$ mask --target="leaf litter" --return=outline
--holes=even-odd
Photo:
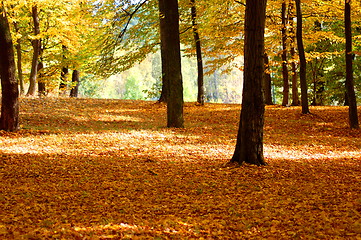
[[[186,102],[184,112],[186,127],[182,129],[169,129],[164,127],[166,123],[166,105],[143,101],[51,98],[39,99],[24,98],[21,102],[21,117],[22,129],[15,133],[0,132],[0,239],[323,239],[361,239],[361,132],[347,128],[347,107],[311,107],[312,115],[302,115],[299,107],[270,106],[266,108],[265,129],[265,155],[268,165],[264,167],[245,165],[239,167],[228,165],[234,149],[240,109],[240,105],[220,104],[209,104],[199,106]]]

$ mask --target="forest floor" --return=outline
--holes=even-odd
[[[197,106],[193,103],[186,103],[184,109],[185,129],[166,129],[166,106],[152,102],[123,100],[104,100],[51,98],[37,99],[23,98],[21,104],[21,131],[14,133],[0,132],[0,239],[361,239],[361,130],[349,130],[347,120],[348,115],[346,107],[311,107],[312,115],[302,115],[299,107],[270,106],[266,108],[264,150],[267,166],[260,167],[248,165],[237,167],[227,165],[234,150],[240,110],[240,105],[212,104]]]

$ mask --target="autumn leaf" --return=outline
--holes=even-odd
[[[347,107],[311,107],[311,115],[302,115],[299,107],[268,106],[265,110],[265,155],[268,165],[264,167],[246,165],[240,166],[226,164],[230,159],[234,150],[240,110],[240,105],[224,104],[206,104],[203,108],[192,103],[185,103],[185,129],[165,129],[166,106],[145,101],[51,98],[39,99],[23,98],[21,102],[21,117],[22,129],[15,133],[0,132],[0,239],[7,239],[175,239],[289,239],[296,238],[319,239],[360,239],[361,194],[360,163],[361,134],[359,130],[349,130]]]

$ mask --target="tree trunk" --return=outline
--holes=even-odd
[[[72,77],[72,87],[70,93],[70,97],[78,97],[79,81],[79,71],[77,70],[73,70]]]
[[[14,131],[18,130],[19,126],[19,95],[18,84],[16,79],[15,66],[13,43],[12,40],[8,20],[3,6],[1,6],[0,11],[0,67],[1,87],[2,93],[1,106],[0,129],[7,131]]]
[[[167,103],[168,95],[169,82],[165,77],[164,73],[165,71],[165,67],[166,63],[164,63],[165,59],[166,59],[163,55],[165,54],[163,49],[161,46],[161,55],[162,73],[162,88],[160,97],[158,101],[160,104],[160,102],[164,102]]]
[[[42,60],[40,60],[38,64],[38,93],[39,97],[47,95],[46,94],[46,85],[44,79],[44,74],[40,71],[42,70],[44,66]]]
[[[66,91],[68,78],[69,69],[68,69],[66,61],[67,56],[67,47],[64,45],[62,45],[63,55],[63,60],[62,65],[63,65],[61,73],[59,88],[61,96],[62,95],[64,95]]]
[[[293,48],[292,46],[290,52],[293,60],[291,64],[292,72],[292,101],[291,105],[294,106],[299,106],[300,104],[298,89],[298,83],[297,70],[297,66],[295,61],[294,61],[296,53],[294,46]]]
[[[304,114],[308,114],[310,113],[309,109],[308,100],[307,86],[306,69],[307,65],[305,56],[305,52],[303,43],[302,28],[302,19],[301,0],[295,0],[296,5],[297,25],[297,30],[296,34],[298,50],[299,54],[300,62],[300,75],[301,95],[302,113]]]
[[[282,55],[281,53],[282,61],[282,66],[283,86],[283,97],[282,106],[287,106],[289,102],[289,82],[287,54],[287,20],[286,7],[286,3],[287,2],[283,1],[282,6],[282,11],[281,15],[282,23],[282,30],[281,28],[282,36]]]
[[[69,71],[70,70],[66,67],[63,67],[61,73],[61,75],[60,80],[61,80],[59,85],[59,89],[61,92],[66,91],[66,86],[67,88],[66,82],[67,84],[67,78]]]
[[[167,127],[184,127],[183,112],[183,89],[181,69],[180,41],[179,34],[179,25],[178,0],[159,0],[160,22],[160,30],[162,51],[162,64],[164,64],[163,78],[168,82],[167,111]]]
[[[245,27],[244,52],[244,79],[242,105],[237,141],[234,154],[230,162],[236,162],[240,164],[244,162],[257,165],[265,165],[263,153],[263,137],[264,115],[265,108],[264,99],[262,92],[262,83],[264,76],[264,38],[265,18],[266,0],[246,0]]]
[[[22,67],[22,59],[21,42],[21,38],[18,38],[16,42],[15,49],[16,49],[17,57],[17,68],[18,78],[18,82],[20,86],[20,94],[22,95],[25,93],[23,76]],[[20,31],[17,22],[14,22],[14,28],[16,33],[19,33]]]
[[[166,52],[165,45],[161,44],[161,58],[162,84],[162,88],[160,97],[158,101],[159,102],[163,102],[167,103],[168,99],[169,86],[169,82],[165,74],[167,62],[166,64]],[[164,13],[159,9],[160,13],[159,22],[160,20],[160,29],[164,29],[166,28],[165,24],[166,24],[164,17]],[[165,35],[160,34],[161,42],[166,42]],[[159,1],[159,8],[161,8],[160,4],[162,4]]]
[[[204,100],[205,96],[204,89],[204,76],[203,67],[202,52],[201,43],[197,22],[197,14],[196,9],[195,0],[191,0],[191,10],[192,22],[193,34],[195,42],[196,48],[197,64],[198,76],[197,81],[198,89],[197,102],[202,105],[204,105]]]
[[[343,106],[349,106],[349,101],[347,92],[345,89],[344,98],[344,102]]]
[[[265,59],[264,57],[265,65],[265,74],[263,86],[264,92],[265,104],[268,105],[273,105],[272,94],[272,80],[269,68],[269,58],[267,54],[265,52]]]
[[[294,4],[291,0],[289,3],[289,11],[288,15],[289,19],[288,19],[290,27],[289,34],[290,32],[290,51],[292,62],[291,61],[292,77],[292,101],[291,105],[294,106],[299,106],[300,104],[298,89],[298,88],[297,66],[295,61],[296,57],[295,45],[296,41],[295,35],[294,20]]]
[[[313,98],[311,104],[311,106],[316,106],[318,105],[317,98],[317,93],[316,95],[317,89],[317,59],[315,61],[314,59],[315,65],[314,67],[311,61],[309,65],[310,69],[311,67],[312,76],[313,92]]]
[[[28,97],[30,94],[31,96],[35,95],[36,91],[37,70],[38,68],[38,61],[40,53],[41,45],[41,40],[36,38],[34,39],[32,40],[33,52],[32,62],[29,83],[30,83],[29,88],[27,93]],[[40,27],[38,13],[37,5],[32,6],[32,15],[34,26],[34,33],[35,37],[37,37],[40,33]]]
[[[345,54],[346,62],[346,89],[347,97],[349,105],[349,123],[351,128],[358,129],[359,127],[357,108],[357,104],[354,86],[353,71],[353,62],[352,45],[352,41],[351,18],[351,5],[350,7],[351,0],[345,0],[344,18],[345,26],[346,48]]]
[[[291,64],[292,72],[292,106],[299,106],[300,104],[300,98],[298,94],[298,85],[297,70],[297,66],[295,61],[296,57],[295,43],[296,41],[295,34],[295,30],[293,16],[294,3],[291,0],[290,2],[288,11],[288,15],[289,19],[288,20],[290,24],[290,43],[291,47],[290,52],[292,60]]]

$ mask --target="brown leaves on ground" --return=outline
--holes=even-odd
[[[240,109],[240,105],[208,104],[202,107],[189,102],[185,106],[186,129],[168,129],[164,127],[166,120],[164,105],[140,101],[74,99],[23,99],[21,106],[22,130],[16,133],[0,132],[0,239],[337,239],[361,239],[361,132],[347,128],[347,107],[312,107],[312,115],[302,115],[299,107],[284,108],[277,106],[267,107],[265,129],[265,156],[269,165],[264,167],[248,166],[226,167],[234,149]]]

